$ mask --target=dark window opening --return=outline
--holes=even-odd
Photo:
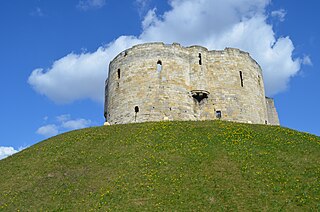
[[[196,93],[195,95],[194,93],[192,97],[198,101],[200,103],[203,99],[208,98],[208,95],[204,93]]]
[[[137,113],[139,112],[139,108],[140,107],[136,106],[134,108],[135,114],[134,119],[135,123],[137,118]]]
[[[191,90],[192,97],[199,103],[201,103],[203,100],[208,98],[208,96],[209,92],[202,90],[193,90],[192,92]]]
[[[265,120],[265,124],[268,124],[267,120]]]
[[[243,78],[242,71],[239,71],[240,77],[241,87],[243,87]]]
[[[221,111],[217,110],[219,111],[216,111],[215,115],[216,113],[216,118],[221,119],[222,113],[221,115]]]
[[[162,69],[162,62],[159,60],[158,59],[157,66],[157,71],[159,71],[159,73]]]
[[[202,65],[202,57],[200,52],[198,58],[199,56],[199,65]]]
[[[118,79],[120,79],[121,74],[120,73],[120,69],[117,70]]]
[[[171,111],[172,109],[170,106],[169,110]]]
[[[127,52],[126,50],[124,53],[124,57],[126,57],[128,53]]]
[[[134,109],[135,113],[138,113],[139,111],[139,107],[137,106],[136,105]]]

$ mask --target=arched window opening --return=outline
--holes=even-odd
[[[199,65],[202,65],[202,57],[200,52],[198,56],[199,58]]]
[[[243,87],[243,78],[242,71],[239,71],[240,77],[241,87]]]
[[[134,109],[135,113],[138,113],[139,111],[139,107],[137,106],[136,105]]]
[[[157,70],[159,73],[162,69],[162,64],[161,60],[158,60],[157,65]]]
[[[117,71],[118,79],[120,79],[121,73],[119,68]]]
[[[134,118],[136,123],[137,115],[138,111],[139,113],[139,107],[137,106],[134,107],[135,114]]]

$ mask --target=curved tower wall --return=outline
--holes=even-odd
[[[209,51],[205,48],[200,46],[183,47],[178,44],[166,45],[162,43],[149,43],[135,46],[121,53],[110,63],[109,72],[109,77],[106,83],[105,117],[110,124],[118,124],[151,121],[174,120],[208,120],[219,119],[240,122],[258,123],[263,124],[268,122],[267,110],[261,68],[248,54],[237,49],[227,48],[222,51]]]

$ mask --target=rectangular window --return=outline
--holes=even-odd
[[[216,118],[221,119],[221,117],[222,115],[220,110],[219,110],[217,111],[216,112]]]
[[[202,65],[202,57],[200,52],[198,56],[199,58],[199,65]]]
[[[158,72],[162,71],[162,62],[159,60],[158,59],[157,66],[157,70]]]

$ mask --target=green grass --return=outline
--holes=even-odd
[[[255,125],[216,121],[205,121],[203,122],[164,122],[108,126],[91,128],[69,132],[41,142],[10,157],[0,161],[0,210],[9,211],[57,211],[61,210],[84,211],[96,210],[137,211],[145,210],[172,211],[281,211],[320,211],[320,137],[284,128],[261,125]]]

